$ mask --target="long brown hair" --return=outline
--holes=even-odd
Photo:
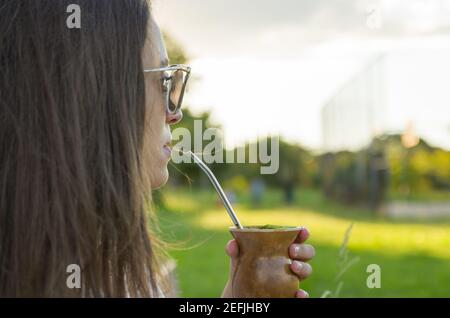
[[[149,200],[149,184],[143,179],[146,174],[142,156],[145,118],[145,89],[141,58],[150,16],[149,4],[144,0],[76,0],[81,9],[81,29],[68,29],[66,8],[72,0],[0,0],[0,296],[20,297],[87,296],[152,296],[157,289],[157,254],[154,238],[149,233],[146,207]],[[71,289],[66,286],[67,268],[71,263],[81,266],[82,289]]]

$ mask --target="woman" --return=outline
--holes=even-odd
[[[167,67],[168,59],[159,28],[151,16],[148,3],[144,0],[79,0],[81,28],[68,28],[66,9],[74,0],[0,0],[0,296],[19,297],[26,296],[37,297],[70,296],[93,297],[159,297],[165,281],[159,272],[164,255],[163,245],[158,241],[155,216],[147,213],[151,198],[150,190],[163,186],[168,178],[167,166],[170,156],[170,125],[177,123],[183,118],[180,108],[189,69],[183,66]],[[314,254],[313,247],[302,243],[308,238],[308,231],[304,229],[289,250],[293,260],[292,269],[302,280],[312,272],[307,262]],[[68,288],[66,268],[73,263],[81,267],[81,288]],[[233,268],[239,249],[235,241],[230,241],[226,248]],[[307,292],[299,290],[297,297],[307,297]],[[229,288],[225,287],[223,296],[230,296]]]

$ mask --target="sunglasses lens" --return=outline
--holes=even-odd
[[[185,78],[185,74],[182,70],[178,70],[174,72],[173,76],[172,83],[169,95],[169,111],[172,112],[176,112],[181,105],[183,92],[184,88]]]

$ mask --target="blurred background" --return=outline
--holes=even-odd
[[[251,144],[271,136],[280,136],[280,169],[275,175],[261,175],[258,163],[210,165],[227,192],[243,224],[305,225],[309,228],[316,255],[312,263],[315,273],[301,285],[313,297],[450,297],[450,88],[450,0],[444,0],[246,0],[153,0],[154,14],[164,33],[171,63],[186,63],[193,67],[193,78],[186,97],[183,122],[177,127],[186,127],[193,133],[195,119],[203,119],[203,128],[217,128],[223,136],[227,151],[244,147],[247,151]],[[223,248],[231,237],[228,231],[230,220],[206,177],[192,164],[172,164],[170,184],[154,194],[163,237],[169,242],[179,243],[169,252],[176,262],[179,288],[183,297],[219,297],[227,279],[229,262]],[[367,288],[368,264],[378,264],[381,269],[381,288]]]

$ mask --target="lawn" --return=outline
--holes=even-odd
[[[252,207],[247,196],[239,196],[235,208],[241,221],[245,225],[267,224],[307,226],[311,233],[310,243],[316,247],[316,256],[312,263],[314,273],[309,279],[301,283],[302,288],[308,290],[311,297],[321,297],[326,290],[330,291],[332,296],[345,297],[450,297],[450,220],[426,223],[391,221],[373,215],[365,208],[350,208],[326,201],[319,192],[311,190],[298,191],[295,203],[291,206],[283,205],[281,192],[271,190],[265,196],[260,208]],[[227,279],[229,261],[224,252],[224,246],[231,237],[228,231],[231,222],[225,210],[217,201],[215,194],[211,191],[166,188],[162,194],[164,204],[157,209],[164,238],[170,242],[178,243],[182,242],[181,246],[171,249],[170,254],[177,262],[177,271],[182,297],[219,297]],[[355,258],[355,262],[338,280],[336,277],[339,270],[339,250],[342,245],[346,230],[353,224],[347,249],[351,259]],[[369,275],[366,271],[368,264],[378,264],[381,269],[381,289],[371,289],[367,287],[366,280]]]

